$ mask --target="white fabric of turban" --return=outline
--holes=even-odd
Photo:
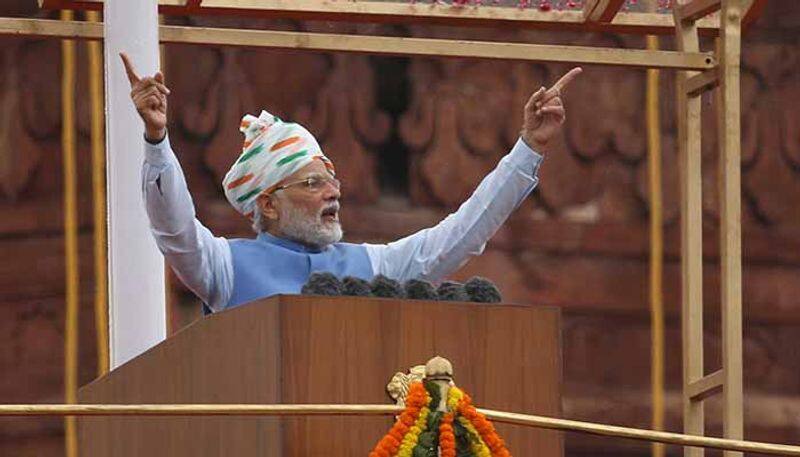
[[[243,117],[239,128],[245,137],[242,152],[223,180],[224,194],[233,207],[248,218],[252,218],[256,205],[256,198],[264,192],[268,193],[286,178],[315,160],[321,160],[331,174],[335,174],[332,162],[323,154],[320,146],[312,134],[298,123],[285,122],[265,110],[257,117],[248,114]]]

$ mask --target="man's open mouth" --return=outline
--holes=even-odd
[[[338,221],[338,208],[334,207],[330,207],[323,210],[321,214],[321,219],[327,222]]]

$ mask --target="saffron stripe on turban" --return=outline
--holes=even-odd
[[[301,140],[301,138],[297,136],[293,136],[284,140],[282,140],[274,144],[270,149],[271,153],[279,149],[289,145],[297,142]]]

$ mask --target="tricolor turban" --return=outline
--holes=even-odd
[[[286,122],[263,110],[259,116],[245,115],[241,121],[240,130],[245,136],[242,153],[224,178],[223,185],[226,198],[237,211],[252,219],[257,197],[265,191],[269,192],[287,177],[317,159],[321,160],[333,175],[334,171],[331,161],[323,154],[320,146],[312,134],[299,124]]]

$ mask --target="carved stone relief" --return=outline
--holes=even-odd
[[[410,107],[399,123],[401,137],[414,151],[411,174],[411,195],[414,202],[430,205],[455,206],[464,199],[518,136],[521,107],[535,88],[552,83],[568,66],[493,62],[474,60],[412,59],[409,75],[413,87]],[[649,206],[645,119],[645,71],[589,67],[563,96],[569,112],[562,137],[554,139],[540,174],[539,205],[552,217],[581,222],[645,222]],[[792,69],[799,64],[790,44],[754,42],[744,47],[741,78],[743,218],[745,224],[800,227],[800,210],[794,199],[800,189],[800,118],[791,101],[800,98],[800,81]],[[662,168],[664,224],[677,223],[679,212],[679,172],[676,145],[675,78],[672,72],[662,71],[660,84]],[[718,218],[718,146],[717,128],[718,102],[714,93],[703,95],[703,208],[710,223]],[[588,45],[643,47],[639,37],[588,36],[576,35],[572,43]],[[520,32],[519,41],[549,42],[543,32]],[[503,129],[504,140],[499,142],[494,129]]]
[[[53,46],[46,42],[36,42],[4,38],[0,54],[3,64],[0,74],[0,186],[4,198],[14,201],[18,199],[23,191],[30,183],[34,172],[39,165],[44,153],[38,140],[48,138],[55,134],[60,123],[60,88],[49,79],[58,64],[57,54],[53,50]],[[38,56],[34,61],[34,55]]]
[[[399,125],[401,137],[414,149],[424,151],[412,173],[423,187],[411,195],[425,201],[423,195],[429,193],[430,200],[446,206],[456,206],[473,192],[475,186],[486,173],[491,170],[507,148],[504,137],[507,119],[505,113],[510,102],[511,88],[507,75],[512,67],[507,63],[476,62],[463,60],[442,61],[416,60],[411,63],[411,72],[416,76],[413,101],[408,114],[402,117]]]

